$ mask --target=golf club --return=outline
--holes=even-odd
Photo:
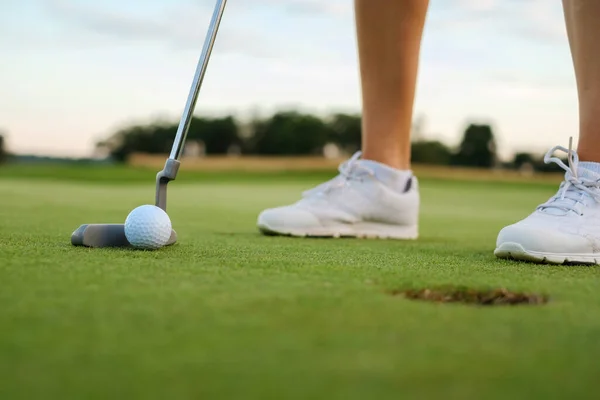
[[[163,170],[158,173],[156,177],[155,205],[166,212],[167,202],[167,184],[176,178],[180,164],[180,160],[198,96],[214,44],[227,0],[217,0],[209,26],[207,34],[184,110],[179,124],[170,155],[165,164]],[[125,224],[84,224],[72,233],[71,240],[72,245],[98,248],[105,247],[126,247],[130,245],[125,235]],[[170,238],[166,245],[173,245],[177,240],[177,233],[172,229]]]

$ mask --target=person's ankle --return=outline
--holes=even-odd
[[[408,181],[414,176],[410,169],[399,169],[377,161],[366,159],[362,159],[358,162],[373,172],[374,178],[386,186],[393,190],[400,192],[406,191]]]
[[[376,162],[384,165],[391,168],[402,171],[410,170],[411,168],[410,161],[406,158],[385,156],[371,155],[367,153],[362,155],[361,159]]]
[[[577,153],[580,161],[585,162],[589,162],[600,163],[600,152],[596,152],[587,150],[578,150]]]

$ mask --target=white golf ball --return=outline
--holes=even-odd
[[[170,238],[172,226],[171,220],[165,211],[158,207],[153,205],[143,205],[131,211],[127,217],[124,225],[126,238],[132,246],[144,249],[158,249],[166,244]]]

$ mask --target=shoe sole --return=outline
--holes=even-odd
[[[372,223],[359,223],[361,224],[345,225],[330,227],[322,227],[316,229],[306,230],[275,229],[264,224],[258,224],[258,228],[261,233],[270,236],[285,236],[311,238],[350,238],[373,239],[386,239],[409,240],[414,240],[418,238],[418,230],[417,226],[400,226]]]
[[[598,265],[600,258],[600,254],[569,254],[547,253],[537,252],[525,250],[520,244],[512,242],[506,242],[497,247],[494,252],[495,256],[501,259],[506,259],[531,262],[541,264],[554,264],[558,265],[569,264],[575,264]]]

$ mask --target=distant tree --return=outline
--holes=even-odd
[[[450,163],[452,155],[451,149],[440,141],[426,141],[422,140],[411,143],[411,160],[415,163],[441,165],[447,165]]]
[[[6,162],[8,158],[8,154],[5,143],[5,138],[3,134],[0,134],[0,164]]]
[[[119,130],[112,135],[108,139],[97,144],[97,146],[101,146],[107,149],[111,157],[120,162],[125,162],[131,154],[136,152],[151,153],[160,153],[168,151],[168,146],[165,139],[165,127],[148,126],[134,125]],[[162,135],[163,140],[160,139]]]
[[[268,119],[263,119],[256,117],[246,124],[246,136],[242,139],[241,146],[242,154],[250,155],[258,153],[258,143],[261,138],[262,134],[266,129]]]
[[[547,164],[544,162],[544,158],[545,157],[541,156],[535,159],[534,165],[534,169],[539,172],[548,173],[563,173],[564,171],[559,165],[553,162]],[[557,157],[566,165],[568,165],[568,157]]]
[[[558,164],[554,163],[545,164],[544,157],[540,155],[534,155],[529,153],[523,152],[519,152],[514,155],[513,160],[510,164],[510,167],[516,169],[529,168],[531,167],[534,171],[546,173],[557,173],[564,172],[562,168]],[[562,160],[565,165],[569,165],[566,157],[557,157]]]
[[[233,117],[229,116],[222,118],[210,119],[193,117],[188,134],[188,139],[198,140],[204,143],[206,154],[226,154],[233,145],[239,145],[241,141],[239,137],[239,129],[237,124]],[[175,130],[178,128],[175,125]]]
[[[470,124],[465,131],[457,153],[453,155],[452,164],[456,165],[465,166],[486,168],[490,168],[494,166],[496,162],[496,144],[494,134],[490,125],[486,125]]]
[[[352,153],[360,150],[362,141],[362,121],[360,115],[355,115],[341,114],[342,113],[334,115],[328,124],[331,132],[331,136],[330,141],[334,143],[346,151]]]
[[[519,152],[514,155],[514,156],[512,164],[513,168],[518,169],[519,169],[525,165],[529,165],[534,166],[539,161],[532,154],[523,152]]]
[[[120,162],[125,162],[131,154],[138,152],[152,154],[166,154],[170,152],[178,129],[178,123],[154,123],[146,125],[135,125],[118,130],[107,139],[98,143],[97,148],[107,149],[111,157]],[[188,138],[203,141],[207,154],[225,154],[231,146],[239,142],[237,125],[233,117],[228,117],[217,119],[198,118],[194,117],[191,122],[188,133]]]
[[[299,155],[316,154],[322,151],[322,149],[331,135],[329,128],[321,119],[315,116],[289,111],[275,114],[270,119],[263,121],[255,121],[253,126],[254,134],[252,140],[251,151],[257,154],[266,155]]]

